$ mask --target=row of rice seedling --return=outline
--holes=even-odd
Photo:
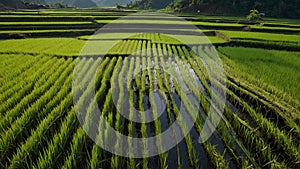
[[[225,108],[224,114],[225,116],[232,125],[233,128],[241,139],[246,148],[251,152],[251,155],[259,165],[260,166],[264,166],[269,168],[273,167],[282,168],[287,168],[287,167],[284,162],[278,162],[278,156],[274,155],[272,152],[272,148],[261,139],[257,134],[255,128],[250,127],[248,123],[247,122],[243,120],[231,110],[229,108]]]
[[[36,101],[37,102],[41,96],[45,94],[45,92],[49,90],[55,82],[55,79],[59,76],[61,72],[57,71],[57,70],[61,65],[60,71],[63,71],[63,64],[66,68],[67,64],[63,60],[57,61],[60,61],[55,63],[57,64],[52,65],[51,69],[43,69],[44,76],[40,77],[36,83],[35,82],[34,87],[37,90],[33,90],[29,95],[24,96],[20,102],[12,109],[6,112],[5,116],[0,120],[0,126],[1,132],[0,130],[1,135],[21,114],[19,112],[25,109],[25,110],[29,108],[29,106],[37,105]],[[40,102],[40,106],[34,108],[41,109],[38,107],[40,107],[44,106]],[[55,69],[56,71],[58,72],[54,73]],[[50,68],[50,64],[46,66],[49,66]],[[47,98],[50,99],[52,98]]]
[[[217,153],[214,146],[213,146],[209,143],[205,143],[204,145],[206,149],[207,152],[211,152],[212,155],[209,157],[214,160],[211,160],[217,162],[213,164],[215,166],[213,167],[220,168],[228,167],[228,163],[226,161],[225,162],[223,158],[219,158],[222,157],[218,152]],[[182,52],[181,55],[182,53],[181,57],[184,57],[182,56],[183,54]],[[200,124],[202,123],[200,120]],[[201,128],[200,126],[199,130]],[[224,162],[221,162],[222,161]]]
[[[249,152],[244,148],[238,140],[229,133],[231,128],[230,124],[225,120],[227,119],[222,119],[222,120],[219,125],[218,130],[222,139],[224,142],[226,147],[229,152],[234,158],[236,164],[240,167],[251,166],[251,164],[249,164],[248,159],[243,157],[244,155],[248,155],[249,157]],[[179,50],[180,55],[183,60],[189,60],[189,62],[192,66],[194,62],[195,61],[191,60],[190,54],[187,52],[185,47],[182,48],[183,51]],[[198,72],[200,70],[197,65],[196,67],[195,65],[191,67],[193,67],[193,71]],[[207,86],[207,84],[206,80],[201,79],[201,84],[202,82],[203,86]],[[214,147],[211,144],[207,145],[211,151],[214,151]],[[199,76],[197,77],[202,77],[202,73],[201,73],[197,75]],[[250,161],[254,164],[256,162]],[[238,152],[240,151],[243,151],[243,153]],[[224,165],[227,162],[223,162]],[[211,88],[205,87],[209,89]],[[236,151],[238,151],[237,152],[233,152]],[[189,63],[184,63],[187,64]],[[214,166],[217,167],[219,166]]]
[[[195,67],[195,66],[194,65],[194,67]],[[200,76],[200,73],[199,74]]]
[[[75,105],[76,111],[77,111],[77,115],[83,126],[83,123],[85,128],[84,128],[88,133],[91,128],[95,124],[89,121],[92,119],[96,116],[95,109],[96,104],[97,106],[96,99],[97,98],[89,98],[94,91],[93,92],[93,87],[94,83],[92,82],[91,84],[91,80],[93,80],[94,75],[97,79],[97,77],[94,73],[98,70],[99,71],[103,71],[104,66],[109,62],[106,61],[110,59],[106,58],[102,63],[102,58],[96,58],[96,60],[95,60],[91,58],[92,62],[92,66],[89,66],[88,72],[84,75],[82,79],[77,79],[79,80],[78,89],[79,93],[75,92],[73,92],[73,97],[76,93],[78,101]],[[96,79],[95,83],[99,83],[100,80]],[[73,90],[75,86],[73,84]],[[80,68],[79,66],[79,71],[81,71]],[[98,65],[100,69],[98,69]]]
[[[124,133],[125,127],[123,127],[124,123],[124,118],[121,117],[120,111],[128,111],[123,109],[127,108],[124,105],[126,101],[125,102],[124,94],[125,90],[124,89],[124,84],[125,70],[126,72],[129,65],[129,63],[128,58],[125,58],[121,67],[119,70],[121,71],[118,73],[113,74],[112,79],[113,79],[112,84],[112,86],[116,86],[114,88],[119,94],[117,98],[118,98],[116,105],[116,112],[113,113],[115,117],[115,121],[113,125],[114,125],[116,130],[121,133]],[[117,155],[113,155],[113,156],[111,160],[111,168],[120,168],[126,164],[124,158],[121,157]],[[121,139],[120,137],[116,137],[115,149],[119,149],[123,150],[122,145]]]
[[[87,112],[85,117],[81,117],[86,120],[85,121],[83,126],[82,127],[84,128],[78,128],[72,140],[71,145],[71,150],[62,168],[84,167],[86,162],[84,154],[88,153],[87,152],[83,153],[80,152],[84,151],[88,151],[89,150],[84,150],[92,144],[91,140],[89,140],[88,135],[84,132],[89,130],[90,125],[93,119],[88,118],[91,112]],[[105,95],[105,91],[109,90],[108,89],[107,82],[111,81],[110,80],[111,75],[112,75],[115,69],[116,71],[121,62],[121,58],[117,60],[119,61],[118,62],[115,66],[116,60],[116,58],[113,58],[110,62],[108,66],[103,73],[103,74],[102,78],[98,79],[97,78],[95,83],[97,83],[97,81],[101,81],[101,85],[96,94],[95,98],[98,104],[103,102],[104,101],[98,97],[104,97]],[[93,104],[94,102],[90,103]]]
[[[53,86],[62,86],[62,88],[53,99],[50,103],[45,109],[50,112],[47,117],[43,120],[39,124],[36,130],[32,130],[30,137],[19,147],[17,152],[12,158],[9,163],[11,163],[10,168],[19,168],[23,166],[33,166],[34,161],[37,160],[33,157],[37,157],[39,152],[41,155],[41,151],[36,151],[43,147],[46,144],[46,140],[50,139],[56,130],[60,121],[68,110],[72,102],[72,98],[70,94],[70,84],[72,77],[70,75],[73,69],[73,62],[61,75],[61,76],[57,81],[64,82],[63,86],[58,84]],[[61,153],[61,151],[56,152],[52,151],[47,151],[48,155],[56,158],[55,153]],[[62,144],[52,144],[52,148],[56,149]],[[55,137],[56,139],[60,139],[60,141],[68,141],[66,140],[62,140],[60,134],[60,137]],[[52,161],[46,161],[48,165],[49,163],[53,162],[53,161],[52,158],[48,159]],[[41,114],[38,115],[39,119],[42,119]],[[74,126],[70,127],[70,125],[68,129],[73,129]],[[70,63],[66,61],[67,65]],[[56,107],[55,105],[60,105]],[[52,164],[52,166],[57,164]],[[66,79],[66,75],[68,78]],[[71,60],[73,59],[68,59]]]
[[[155,133],[157,137],[162,131],[161,124],[162,122],[158,120],[160,119],[157,114],[159,114],[158,110],[161,110],[156,106],[156,102],[154,93],[158,94],[156,90],[155,92],[155,85],[154,78],[157,78],[158,83],[160,87],[160,91],[162,91],[163,92],[158,92],[159,94],[163,93],[164,89],[162,88],[162,80],[160,77],[160,73],[161,68],[159,63],[158,60],[159,55],[156,48],[155,44],[152,44],[152,53],[153,53],[152,57],[150,56],[147,57],[148,66],[148,70],[149,80],[149,99],[151,106],[153,119],[157,119],[154,121],[155,129]],[[163,153],[159,155],[159,162],[158,166],[160,166],[160,168],[167,168],[167,159],[168,155],[167,153]],[[165,148],[162,147],[162,138],[158,137],[156,141],[157,148],[160,152],[161,151]],[[156,74],[155,76],[157,77],[154,77],[154,71],[153,71],[154,69]],[[154,58],[154,66],[152,62],[152,61]]]
[[[11,77],[11,78],[15,78],[25,70],[30,68],[31,65],[33,65],[34,61],[33,59],[28,59],[31,57],[27,56],[19,57],[19,59],[14,61],[15,58],[18,58],[15,56],[3,55],[3,58],[1,58],[0,67],[2,79],[1,77],[0,82],[1,88],[4,88],[1,86],[8,82],[8,78]],[[16,66],[13,64],[21,65],[16,69],[12,69]],[[1,92],[2,90],[0,88],[0,90]],[[19,64],[22,63],[24,64]],[[10,70],[12,71],[9,71]]]
[[[252,119],[255,122],[256,126],[260,126],[259,129],[261,130],[261,134],[262,138],[267,138],[266,142],[270,142],[270,145],[274,148],[273,151],[278,153],[282,156],[284,156],[286,160],[290,160],[287,163],[293,166],[293,165],[297,166],[299,161],[299,149],[300,148],[295,145],[291,136],[287,136],[284,132],[280,130],[272,123],[263,117],[263,115],[258,113],[254,110],[245,102],[240,100],[240,98],[236,97],[235,96],[236,103],[239,106],[243,106],[241,107],[245,110],[243,112],[248,114]]]
[[[176,91],[172,91],[171,86],[171,78],[169,73],[170,72],[164,71],[162,76],[158,75],[155,77],[158,79],[161,79],[163,75],[164,78],[162,82],[158,82],[158,87],[163,91],[167,91],[169,94]],[[169,103],[169,101],[168,97],[165,93],[161,93],[163,96],[164,100],[167,104],[167,109],[169,125],[171,126],[174,122],[173,120],[173,116],[175,116],[174,111],[173,113],[174,109],[172,106],[177,106],[175,102],[175,105],[171,98],[171,103]],[[179,146],[176,146],[176,152],[177,160],[175,165],[173,166],[179,167],[177,168],[183,167],[182,155],[180,150],[181,150]],[[168,70],[168,67],[170,66],[170,62],[169,65],[166,62],[166,61],[162,54],[162,50],[161,52],[159,47],[158,50],[158,52],[159,60],[161,64],[163,70]],[[178,143],[180,142],[175,138],[179,137],[177,136],[175,131],[173,129],[173,133],[174,137]],[[164,82],[166,85],[163,85],[163,83]],[[183,150],[182,150],[183,152],[185,151]],[[171,162],[174,163],[174,161]],[[158,80],[160,81],[162,80]]]
[[[72,98],[70,93],[67,94],[68,90],[60,96],[61,98],[65,97],[64,99],[59,106],[59,107],[54,108],[39,124],[36,130],[31,132],[31,136],[26,140],[26,142],[21,145],[16,154],[14,154],[14,155],[10,161],[11,165],[7,168],[21,168],[28,165],[32,166],[33,165],[42,149],[43,149],[47,139],[51,139],[54,135],[55,131],[58,129],[62,118],[64,118],[68,112],[72,104]],[[66,81],[69,82],[71,81]]]
[[[32,64],[35,62],[33,61],[28,64],[24,63],[21,63],[25,65],[25,66],[20,68],[20,72],[14,72],[17,73],[11,76],[6,74],[5,76],[9,76],[6,78],[15,78],[19,83],[13,82],[15,83],[10,83],[11,81],[4,84],[1,86],[3,87],[1,91],[0,102],[4,103],[0,105],[0,118],[6,112],[11,109],[27,94],[29,94],[32,89],[33,89],[34,85],[33,83],[28,83],[28,81],[36,81],[40,75],[41,74],[37,74],[43,69],[39,69],[39,71],[36,70],[41,67],[39,66],[50,59],[46,57],[40,59],[40,63],[39,60],[36,64]],[[27,59],[25,60],[35,60],[31,58],[23,57]],[[27,68],[29,69],[25,72],[23,70]],[[16,63],[17,65],[21,65],[20,63]],[[18,76],[19,77],[14,77],[14,76]],[[38,75],[33,75],[36,74]]]
[[[79,83],[84,86],[84,88],[80,90],[80,86],[80,84],[78,87],[73,94],[78,95],[75,97],[79,99],[75,103],[77,116],[79,118],[82,120],[87,120],[85,127],[85,129],[88,129],[92,123],[92,122],[89,121],[94,117],[91,117],[91,113],[94,112],[92,107],[90,106],[94,104],[96,105],[96,98],[92,98],[91,104],[87,107],[84,106],[84,102],[86,102],[86,97],[90,92],[94,92],[90,89],[93,89],[91,85],[96,85],[97,90],[101,85],[100,82],[103,76],[103,72],[104,74],[106,73],[105,69],[106,67],[109,63],[110,59],[106,58],[103,62],[101,58],[99,58],[94,62],[92,58],[90,58],[90,61],[86,62],[87,61],[80,62],[85,64],[82,65],[82,70],[80,65],[79,69],[74,71],[79,71],[77,75],[78,75],[78,78],[76,79]],[[77,129],[76,127],[77,130],[72,142],[76,142],[76,139],[83,138],[86,140],[88,140],[86,135],[82,129],[82,128]],[[98,69],[98,73],[96,75],[96,80],[95,84],[93,83],[88,83],[88,82],[93,75],[93,74],[97,68]],[[73,160],[76,160],[72,157],[68,158],[68,163],[64,164],[67,166],[76,165],[76,161]],[[42,163],[46,163],[46,165],[50,165],[44,160],[43,159]],[[74,145],[75,147],[77,146],[81,146],[81,152],[82,150],[82,144],[78,145]],[[94,63],[91,66],[89,62]],[[84,56],[83,60],[87,60]],[[83,113],[87,111],[89,112],[87,113]],[[81,91],[82,90],[86,91],[85,92]],[[76,151],[74,150],[70,149],[72,150],[70,151]],[[67,156],[67,154],[64,155]],[[114,63],[113,61],[112,64]],[[52,165],[54,164],[49,164]]]
[[[294,142],[298,143],[299,139],[299,134],[300,132],[299,127],[295,122],[296,119],[292,117],[288,114],[283,112],[285,110],[281,110],[280,107],[277,107],[271,103],[268,102],[268,100],[261,99],[249,90],[247,88],[239,87],[233,82],[232,81],[228,81],[229,86],[231,90],[232,91],[242,100],[246,102],[253,109],[258,112],[265,112],[260,114],[262,115],[271,122],[277,125],[278,128],[283,131],[289,136],[295,137],[294,138]],[[294,111],[291,108],[290,111]]]
[[[98,145],[94,144],[92,150],[90,164],[91,164],[91,168],[99,168],[103,165],[103,161],[106,161],[107,159],[102,152],[103,151]],[[103,65],[109,64],[108,67],[112,64],[115,64],[116,59],[114,58],[111,63],[109,58],[106,58],[104,62],[101,65],[98,70],[99,73],[96,76],[97,81],[96,82],[96,90],[99,91],[95,94],[99,96],[98,92],[100,92],[101,91],[102,95],[105,95],[105,91],[103,91],[102,85],[105,86],[106,82],[105,81],[101,81],[102,77],[107,72],[104,66]],[[104,117],[111,111],[112,111],[112,88],[110,88],[106,96],[102,96],[100,100],[98,96],[98,100],[103,102],[103,107],[101,111],[101,116]],[[93,124],[99,127],[95,130],[98,130],[98,135],[94,136],[97,143],[102,143],[100,142],[103,138],[103,134],[105,130],[102,125],[104,125],[100,123],[98,124]],[[90,105],[95,104],[100,102],[94,102],[94,99]],[[113,74],[114,78],[116,76],[114,72]],[[99,119],[99,117],[95,117],[95,119]],[[93,123],[97,122],[97,120],[95,121],[94,119]],[[98,89],[102,88],[102,90]],[[103,159],[105,160],[100,160]]]
[[[236,164],[241,167],[244,165],[250,165],[247,159],[247,158],[242,157],[246,155],[249,156],[249,152],[243,147],[236,137],[233,137],[229,132],[231,127],[229,123],[228,123],[226,119],[223,119],[220,123],[218,129],[219,132],[222,137],[221,137],[224,142],[227,149],[232,151],[228,152],[233,156],[235,157]],[[189,64],[193,65],[193,71],[197,72],[197,74],[203,86],[205,86],[206,90],[208,88],[206,79],[201,78],[201,76],[204,76],[202,72],[200,70],[203,65],[197,66],[195,66],[195,62],[190,55],[193,55],[186,51],[186,47],[182,47],[182,52],[179,48],[178,50],[180,54],[181,58],[185,64]],[[243,153],[239,153],[242,149]],[[188,63],[184,60],[188,60],[189,61]],[[250,157],[251,162],[255,164],[251,159]],[[237,152],[234,152],[234,148],[235,150]],[[239,154],[239,157],[236,156]],[[210,148],[214,148],[212,147],[210,146]],[[203,55],[204,53],[200,54]]]
[[[208,109],[207,105],[207,101],[206,104],[203,98],[203,94],[201,94],[199,93],[202,91],[198,91],[196,90],[197,88],[195,82],[190,76],[184,76],[189,73],[187,73],[182,66],[185,64],[183,60],[183,64],[178,58],[180,56],[184,55],[184,54],[181,49],[176,49],[176,48],[173,47],[173,51],[175,55],[175,60],[180,70],[183,74],[183,78],[189,89],[190,90],[197,96],[203,106],[205,112],[207,112],[209,117],[209,113],[213,113]],[[225,158],[224,160],[221,154],[214,149],[216,148],[210,144],[212,143],[207,142],[203,143],[203,145],[208,155],[208,157],[211,158],[212,165],[217,168],[228,168],[228,162],[226,162]],[[202,122],[196,119],[193,120],[197,121],[196,125],[197,129],[200,134],[203,127],[203,126]],[[186,106],[188,107],[186,107],[189,112],[196,111],[191,109],[193,107]],[[180,96],[184,98],[186,96]],[[202,100],[201,98],[200,94],[201,95],[202,95]],[[183,101],[186,100],[188,99],[183,99]],[[178,50],[179,53],[177,53],[177,50]],[[189,65],[184,65],[187,66]]]
[[[70,140],[71,142],[70,137],[71,139],[73,133],[78,126],[78,122],[75,110],[73,109],[68,112],[68,116],[66,118],[62,123],[59,131],[54,135],[52,140],[48,141],[47,144],[48,146],[41,150],[37,159],[36,163],[31,165],[31,167],[36,168],[54,168],[58,166],[58,164],[62,163],[63,158],[59,157],[64,157],[66,153],[67,148],[66,150],[65,148]]]
[[[106,94],[106,99],[105,99],[103,108],[100,115],[97,116],[98,113],[96,112],[94,106],[97,106],[96,97],[94,98],[93,99],[90,105],[88,111],[87,109],[88,113],[86,116],[86,121],[87,127],[86,127],[89,132],[93,132],[98,131],[98,136],[96,135],[97,136],[93,139],[99,139],[100,136],[101,138],[101,133],[105,133],[105,129],[101,129],[100,127],[102,126],[101,121],[98,122],[99,117],[98,116],[103,116],[102,118],[108,114],[110,113],[107,109],[113,110],[110,108],[112,108],[111,104],[112,100],[111,91],[113,87],[116,87],[117,83],[116,79],[118,78],[117,73],[121,64],[121,58],[119,58],[116,64],[116,69],[114,69],[110,79],[111,88],[109,90],[107,96]],[[91,166],[96,167],[99,162],[93,160],[99,160],[98,158],[96,159],[93,158],[100,156],[102,154],[94,154],[95,152],[100,153],[99,147],[95,144],[92,150],[92,156],[90,160],[91,162]],[[100,90],[102,89],[102,87],[101,86],[99,91],[104,92]],[[101,142],[96,142],[99,144],[101,144]],[[92,120],[92,119],[96,119],[97,120]],[[116,60],[115,57],[114,60]],[[92,124],[93,126],[93,127],[91,126]],[[106,84],[101,84],[104,85]]]
[[[192,143],[190,135],[188,135],[186,139],[186,143],[188,147],[186,148],[188,148],[188,152],[190,159],[190,164],[195,167],[198,167],[198,156],[197,156],[194,148]],[[158,50],[160,54],[161,56],[163,52],[161,51],[161,47],[162,46],[158,45]],[[163,63],[163,67],[166,67],[164,63],[165,63],[165,59],[164,61],[162,57],[161,59],[161,63]],[[171,56],[173,55],[170,55],[169,57],[169,61],[168,61],[171,65],[172,61],[170,57]],[[164,73],[165,77],[165,79],[170,79],[168,78],[167,77],[167,73]],[[176,86],[178,85],[175,85],[176,90],[181,90],[177,87]],[[173,53],[171,48],[169,48],[171,53]],[[172,101],[174,105],[175,106],[176,106],[174,102],[174,100]],[[179,109],[174,109],[178,111],[176,112],[179,113],[178,110]],[[168,88],[167,86],[168,90],[170,90],[169,86]],[[174,54],[175,52],[175,56],[177,55],[175,51]],[[169,84],[169,82],[165,82],[168,84]],[[184,96],[179,96],[182,97]]]
[[[190,101],[187,96],[187,92],[188,88],[180,88],[178,82],[173,80],[174,86],[181,100],[183,105],[180,105],[186,107],[183,109],[186,109],[189,115],[191,119],[192,117],[194,121],[196,121],[195,116],[189,113],[194,112],[198,112],[198,110],[195,110],[194,104],[193,106],[190,102]],[[197,152],[196,151],[194,145],[193,147],[193,143],[196,140],[192,140],[191,135],[188,134],[185,139],[187,149],[188,153],[190,166],[197,168],[198,168],[199,163],[197,162],[199,161]],[[185,71],[180,73],[179,71],[182,71],[181,66],[177,65],[181,63],[176,63],[177,61],[178,54],[172,50],[169,52],[173,53],[174,52],[173,58],[169,57],[168,61],[171,74],[179,76],[180,77],[178,78],[183,77],[182,81],[187,85],[186,82],[187,84],[185,77],[187,75]],[[176,104],[174,98],[171,97],[171,101],[173,105],[173,109],[176,116],[178,117],[178,116],[183,113],[179,111],[179,106],[178,108]],[[182,132],[185,133],[186,131],[186,122],[181,122]],[[176,70],[175,71],[174,67],[177,67],[181,70]],[[165,64],[163,67],[166,66]]]
[[[40,60],[37,61],[31,56],[25,55],[16,55],[12,54],[14,55],[7,55],[8,57],[12,59],[9,61],[3,60],[0,62],[4,64],[1,66],[3,74],[1,73],[2,74],[0,91],[4,94],[8,90],[13,87],[18,83],[14,81],[9,81],[10,78],[14,78],[18,80],[23,79],[20,77],[24,76],[24,80],[26,80],[33,74],[28,74],[23,70],[27,70],[32,72],[33,71],[33,67],[37,67],[34,64],[35,60],[37,63],[37,64],[44,63],[50,60],[48,57],[41,57]],[[21,60],[20,62],[16,61],[13,60],[19,59]],[[18,67],[14,66],[16,65],[21,65]],[[19,83],[25,83],[23,82],[19,81],[21,82]],[[7,71],[10,70],[12,71]]]
[[[230,93],[229,90],[228,92]],[[284,164],[283,163],[283,165],[284,165]]]
[[[145,123],[141,123],[141,127],[140,130],[142,138],[147,138],[148,136],[147,129],[147,125],[145,124],[146,118],[144,102],[144,98],[146,90],[146,83],[145,85],[146,79],[146,75],[147,65],[145,57],[140,57],[142,58],[140,63],[141,65],[140,69],[136,69],[137,72],[138,70],[139,76],[136,77],[138,77],[140,81],[139,91],[138,96],[139,94],[138,103],[140,113],[138,114],[138,118],[140,118],[140,121]],[[146,141],[144,141],[142,147],[143,145],[143,155],[146,156],[148,155],[148,142]],[[143,167],[144,169],[148,168],[148,162],[149,162],[147,158],[143,158],[142,163],[143,163]],[[139,64],[138,62],[135,64]]]
[[[132,75],[134,72],[136,62],[134,61],[136,60],[134,56],[133,58],[130,59],[130,64],[127,75],[127,86],[126,86],[129,93],[129,103],[128,103],[130,106],[128,112],[129,110],[129,118],[132,119],[135,115],[134,106],[133,104],[134,100],[134,90],[130,90],[132,87]],[[135,134],[134,124],[132,120],[131,120],[130,120],[128,124],[128,134],[129,138],[128,139],[128,143],[130,143],[132,142],[131,137],[137,136]],[[137,168],[136,167],[136,164],[135,159],[131,158],[130,158],[128,164],[127,163],[128,168],[133,169]],[[132,157],[134,156],[134,148],[132,144],[130,144],[128,145],[129,153],[129,157]]]
[[[97,169],[109,164],[109,158],[105,151],[96,144],[94,144],[93,147],[91,155],[90,166],[93,169]],[[111,89],[110,89],[107,94],[104,102],[101,116],[106,117],[108,113],[112,111],[112,93]],[[102,122],[100,121],[98,129],[99,132],[97,136],[96,137],[96,141],[99,142],[101,141],[99,140],[104,140],[105,131],[104,124],[100,123]]]
[[[290,144],[292,144],[290,140],[289,142],[289,139],[285,137],[286,136],[281,134],[277,133],[280,132],[277,128],[273,126],[274,127],[271,127],[274,132],[275,132],[275,131],[279,131],[277,132],[275,133],[277,134],[274,133],[274,136],[275,137],[275,135],[278,135],[282,136],[282,139],[288,142],[291,146],[287,146],[287,147],[291,147],[290,148],[294,146]],[[269,122],[265,119],[263,117],[261,114],[255,114],[260,117],[260,119],[266,123],[267,124],[263,126],[266,126],[270,125],[272,126],[273,124]],[[271,129],[269,130],[265,130],[264,132],[270,131]],[[261,120],[258,125],[259,126],[261,124]],[[272,139],[275,140],[277,139],[275,138],[274,138]],[[234,100],[233,104],[235,102]],[[248,108],[250,108],[249,106]],[[253,109],[252,111],[254,111]]]
[[[157,84],[158,85],[157,87],[162,91],[161,94],[163,97],[166,104],[167,102],[167,107],[166,107],[168,115],[169,125],[172,125],[173,123],[172,116],[174,116],[176,117],[175,113],[173,112],[175,108],[172,107],[178,106],[174,102],[171,97],[171,102],[169,103],[168,97],[165,93],[164,91],[167,91],[169,94],[172,93],[171,89],[169,84],[171,84],[170,79],[169,73],[165,71],[168,70],[166,63],[164,59],[159,51],[159,47],[158,50],[158,58],[156,57],[154,58],[156,66],[159,65],[161,65],[161,68],[157,67],[154,69],[156,70],[155,75],[157,75],[153,78],[156,78]],[[180,167],[181,165],[181,156],[180,149],[177,145],[176,148],[177,146],[176,152],[177,150],[177,161],[175,166]],[[173,131],[174,138],[176,139],[179,136],[177,136],[175,131]],[[164,69],[162,73],[160,69]],[[159,60],[161,64],[159,64],[158,65]],[[179,140],[177,140],[175,141],[179,142]],[[160,74],[163,73],[163,75]],[[172,109],[173,111],[170,110]],[[168,154],[167,152],[166,155]]]
[[[11,127],[2,134],[1,147],[2,155],[7,157],[11,157],[11,156],[16,150],[16,149],[29,135],[30,130],[42,121],[48,113],[55,108],[68,92],[69,88],[60,91],[63,85],[70,81],[65,82],[66,78],[73,69],[72,64],[70,65],[66,62],[69,67],[67,67],[66,71],[61,74],[61,75],[57,80],[49,90],[37,101],[36,100],[35,106],[28,109],[15,121],[11,123]],[[61,73],[62,70],[58,70],[58,73]],[[64,67],[60,68],[64,70]],[[68,79],[71,80],[71,78]],[[71,102],[68,103],[71,104]],[[53,80],[55,79],[50,79]]]

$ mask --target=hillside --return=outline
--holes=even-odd
[[[84,8],[93,7],[97,6],[97,4],[91,0],[26,0],[24,1],[33,3],[42,4],[49,4],[49,5],[57,3],[61,3],[65,4],[69,6],[79,7]],[[24,4],[23,4],[22,0],[0,0],[0,8],[4,9],[5,8],[25,8]]]
[[[0,8],[23,8],[24,6],[21,0],[0,0]]]
[[[135,1],[133,0],[93,0],[93,2],[94,2],[99,6],[115,6],[118,2],[118,4],[125,5],[132,1]]]
[[[91,0],[43,0],[47,3],[50,4],[61,3],[71,6],[79,7],[84,8],[93,7],[97,6],[96,3]]]

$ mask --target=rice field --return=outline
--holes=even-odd
[[[29,15],[40,18],[38,22],[30,21],[32,27],[25,30],[2,30],[0,34],[29,34],[18,40],[12,36],[3,36],[0,43],[0,168],[18,169],[23,168],[90,168],[94,169],[105,168],[206,168],[232,169],[241,168],[300,168],[300,109],[299,84],[300,52],[286,50],[274,45],[272,50],[265,49],[264,46],[249,46],[239,47],[237,38],[256,42],[289,42],[285,45],[300,43],[299,34],[285,34],[270,32],[260,33],[236,29],[243,24],[214,23],[211,19],[229,19],[238,21],[242,18],[231,17],[223,18],[207,16],[208,21],[199,23],[212,28],[202,31],[210,35],[197,38],[206,43],[197,43],[192,36],[181,34],[189,31],[180,29],[168,33],[140,32],[125,38],[128,33],[121,29],[102,34],[92,35],[102,24],[96,25],[95,29],[85,36],[72,34],[72,37],[51,37],[53,32],[62,30],[66,32],[70,29],[52,29],[36,30],[34,25],[41,22],[49,26],[61,21],[40,21],[45,17],[64,17],[73,15],[83,20],[78,23],[74,21],[75,25],[88,22],[96,23],[103,18],[127,15],[136,11],[89,11],[77,9],[79,11],[49,11],[0,13],[0,17],[22,18]],[[144,140],[140,145],[131,144],[132,138],[147,138],[157,136],[171,128],[173,124],[178,124],[180,128],[171,130],[170,138],[178,144],[166,151],[150,157],[134,158],[134,151],[141,149],[144,156],[151,153],[147,150],[152,144]],[[215,53],[219,55],[224,68],[225,82],[220,79],[213,81],[210,72],[215,69],[206,65],[207,58],[214,58]],[[219,117],[220,121],[211,136],[207,140],[200,142],[206,137],[201,133],[207,121],[213,121]],[[95,140],[107,142],[115,149],[122,150],[127,147],[127,157],[117,155],[96,144]],[[112,141],[107,125],[110,125],[113,129],[126,136],[130,136],[127,142],[122,142],[118,139]],[[214,103],[210,100],[223,91],[226,98],[221,114],[213,114],[220,111],[220,102],[225,101],[218,97]],[[125,111],[130,118],[135,117],[143,121],[152,116],[155,120],[149,122],[141,123],[130,120],[123,115]],[[152,16],[148,16],[132,24],[153,24]],[[155,144],[158,151],[166,146],[162,137],[157,137]],[[159,18],[167,25],[175,20],[156,14],[154,18]],[[184,120],[180,120],[182,115],[193,122],[190,131]],[[206,20],[206,16],[179,16],[183,19],[192,17]],[[87,43],[93,46],[93,50],[83,51]],[[33,37],[28,36],[33,32],[46,34]],[[179,140],[178,133],[186,133],[185,137]],[[283,20],[289,24],[299,25],[294,21]],[[20,22],[9,22],[19,27]],[[0,27],[9,25],[2,21]],[[281,27],[271,27],[275,30],[281,30]],[[113,46],[108,52],[103,49]],[[101,123],[101,118],[105,119],[107,123]],[[182,81],[176,80],[175,73]],[[95,80],[88,84],[92,76]],[[162,103],[167,103],[161,111]],[[99,109],[101,113],[95,113],[95,109]],[[85,29],[73,29],[77,32]],[[94,92],[94,97],[87,97]],[[91,138],[92,131],[97,131]],[[232,28],[223,30],[224,26]],[[278,24],[284,22],[278,19]],[[140,115],[134,110],[140,110]],[[167,30],[172,28],[162,27]]]

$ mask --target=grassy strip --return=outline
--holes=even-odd
[[[61,21],[63,22],[0,22],[0,25],[6,25],[4,26],[12,25],[16,25],[20,26],[25,25],[57,25],[55,24],[64,25],[70,25],[77,24],[75,25],[82,24],[92,24],[92,22],[67,22]]]
[[[220,32],[232,39],[237,39],[235,38],[243,39],[247,39],[252,40],[256,39],[258,40],[275,41],[280,41],[295,42],[299,42],[300,40],[300,36],[296,35],[279,34],[269,33],[250,32],[242,31],[228,31],[222,30]]]
[[[55,30],[52,29],[48,30],[10,30],[0,31],[0,35],[3,34],[21,34],[32,33],[30,34],[37,33],[45,33],[60,32],[64,33],[67,32],[76,32],[91,31],[96,31],[93,29],[76,29],[68,30],[70,29],[63,30],[59,30],[61,29]]]
[[[244,47],[257,48],[273,50],[279,50],[296,51],[300,51],[300,43],[282,42],[263,41],[247,40],[231,40],[230,42],[219,46],[231,46]]]
[[[86,42],[72,38],[39,38],[35,39],[29,39],[9,40],[1,41],[0,44],[0,48],[1,46],[0,52],[7,53],[30,53],[47,54],[51,54],[61,56],[59,55],[66,56],[74,56],[72,55],[78,56],[80,53],[80,51]]]
[[[272,27],[264,26],[252,25],[251,28],[251,30],[278,30],[287,31],[291,31],[300,32],[300,29],[298,28],[294,28],[280,27]]]

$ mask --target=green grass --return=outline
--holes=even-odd
[[[277,34],[269,33],[250,32],[242,31],[229,31],[221,30],[223,31],[219,31],[230,38],[237,39],[254,39],[270,41],[281,41],[296,42],[300,42],[300,36],[298,35]]]
[[[270,27],[264,26],[252,25],[251,28],[255,29],[259,29],[274,30],[279,30],[284,31],[282,30],[289,31],[300,31],[300,29],[298,28],[293,28],[279,27],[281,26],[275,27]]]
[[[299,96],[300,89],[297,84],[300,84],[300,73],[299,75],[300,67],[300,52],[290,52],[284,51],[268,50],[248,48],[225,47],[223,48],[219,48],[220,51],[228,56],[229,59],[233,61],[234,65],[233,66],[239,69],[245,73],[253,76],[257,79],[276,87],[281,90],[288,93],[288,94],[297,99],[300,100],[300,94]]]
[[[234,27],[241,27],[246,25],[234,23],[223,23],[209,22],[191,22],[195,25],[199,25],[208,26],[219,26]]]
[[[153,20],[132,19],[131,19],[130,18],[126,18],[118,20],[97,20],[98,23],[112,23],[110,22],[117,23],[124,23],[128,24],[131,23],[138,24],[136,23],[143,24],[176,24],[180,25],[184,24],[186,25],[191,24],[199,26],[219,26],[236,27],[241,27],[245,25],[241,24],[229,23],[224,23],[206,22],[194,22],[188,21],[182,22],[184,21],[168,20],[157,20],[153,19],[156,17],[151,17]]]
[[[48,33],[55,32],[74,32],[79,31],[77,32],[86,31],[96,31],[93,29],[72,29],[70,30],[67,29],[63,30],[8,30],[0,31],[0,34],[17,33],[21,33],[19,34],[26,33],[45,33],[50,32]]]
[[[12,40],[8,40],[0,41],[0,52],[5,53],[41,53],[53,55],[79,55],[80,52],[82,48],[86,42],[84,41],[78,40],[74,38],[38,38],[34,39],[26,39]]]
[[[54,22],[50,21],[52,22],[0,22],[0,25],[54,25],[58,24],[69,25],[75,25],[86,24],[90,24],[93,22],[63,22],[65,21],[58,22]]]

